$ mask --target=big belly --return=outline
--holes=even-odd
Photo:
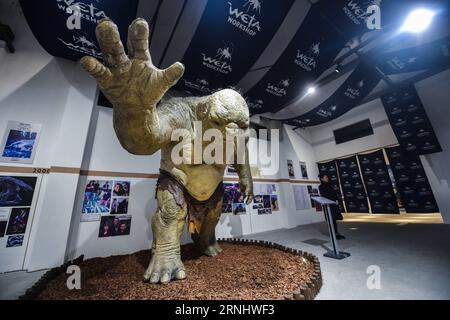
[[[189,193],[196,199],[200,201],[208,200],[213,194],[217,187],[223,180],[223,175],[224,171],[223,168],[219,168],[214,166],[208,165],[199,165],[195,166],[190,166],[184,170],[183,170],[186,175],[186,184],[185,186]]]

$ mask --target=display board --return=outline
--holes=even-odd
[[[402,203],[407,213],[434,213],[439,212],[439,208],[437,204],[427,177],[419,156],[415,156],[405,152],[401,147],[394,147],[385,149],[389,160],[391,169],[395,178],[397,187],[399,191]]]
[[[236,85],[254,64],[273,37],[286,16],[294,1],[290,0],[276,1],[261,1],[235,0],[223,1],[209,0],[193,38],[181,61],[187,66],[183,79],[175,87],[191,94],[198,95],[209,94],[220,88],[224,88]]]
[[[369,209],[368,205],[366,192],[361,178],[359,166],[356,155],[350,157],[336,160],[337,165],[339,174],[339,177],[345,201],[347,212],[358,213],[369,213]]]
[[[254,183],[254,194],[252,208],[254,210],[256,210],[258,215],[264,215],[276,213],[280,211],[280,205],[277,190],[277,185],[273,184]]]
[[[383,104],[394,132],[403,151],[411,155],[421,155],[434,153],[442,151],[442,149],[420,99],[414,86],[408,86],[397,90],[382,97]]]
[[[345,208],[343,204],[339,178],[336,162],[335,160],[331,160],[331,161],[320,163],[318,163],[319,173],[327,175],[333,188],[338,194],[341,200],[340,203],[340,208],[342,212],[345,212]]]
[[[32,164],[35,156],[39,141],[41,126],[40,124],[31,124],[14,121],[8,121],[7,125],[0,149],[0,161],[5,162],[25,163]]]
[[[239,183],[224,183],[224,192],[222,208],[222,213],[231,213],[235,215],[243,215],[247,213],[246,209],[246,205],[244,201],[244,194],[241,192]]]
[[[391,214],[399,214],[399,209],[397,205],[397,200],[394,193],[392,182],[390,178],[384,155],[383,150],[379,150],[374,152],[366,154],[358,155],[358,158],[362,175],[370,203],[372,213]]]
[[[293,193],[294,197],[295,207],[297,211],[309,209],[311,208],[311,201],[310,194],[308,191],[308,186],[302,185],[292,185]]]
[[[26,174],[20,174],[16,173],[13,175],[6,175],[0,174],[0,272],[6,272],[22,270],[29,240],[40,186],[41,175]]]

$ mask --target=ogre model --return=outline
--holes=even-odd
[[[218,129],[225,136],[227,132],[242,130],[247,133],[245,140],[245,162],[235,165],[239,178],[241,191],[245,196],[244,200],[248,205],[252,200],[253,186],[247,150],[249,119],[249,111],[246,102],[238,92],[230,89],[222,90],[205,97],[172,98],[162,101],[164,95],[184,74],[184,66],[178,62],[163,70],[156,68],[152,62],[148,44],[149,28],[146,20],[138,19],[129,26],[128,45],[128,55],[124,52],[117,26],[110,20],[101,20],[95,31],[104,57],[104,65],[92,57],[83,57],[81,62],[86,71],[96,79],[102,91],[113,105],[113,125],[120,143],[128,152],[138,155],[151,155],[161,149],[160,175],[158,181],[156,195],[158,208],[152,219],[153,240],[151,261],[144,275],[144,280],[153,283],[167,283],[175,279],[185,279],[186,272],[180,257],[180,239],[186,220],[194,242],[203,253],[209,256],[215,256],[222,251],[216,240],[215,229],[221,214],[223,195],[223,177],[226,164],[221,163],[211,164],[174,163],[171,156],[173,147],[180,142],[172,141],[172,132],[176,129],[184,129],[194,137],[194,121],[201,121],[203,132],[208,129]],[[193,138],[187,143],[194,144]]]

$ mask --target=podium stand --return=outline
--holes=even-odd
[[[322,206],[325,215],[326,215],[331,242],[333,247],[333,251],[329,251],[323,255],[326,257],[337,259],[343,259],[349,257],[350,253],[340,251],[338,245],[336,238],[336,230],[335,230],[332,222],[333,220],[330,207],[332,205],[336,205],[335,202],[323,197],[311,197],[311,199]]]

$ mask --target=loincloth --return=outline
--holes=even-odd
[[[215,210],[223,199],[223,195],[224,191],[223,186],[223,182],[220,183],[210,198],[204,201],[200,201],[194,198],[182,184],[173,176],[168,172],[160,169],[160,174],[157,183],[156,192],[161,191],[168,191],[174,198],[177,204],[182,207],[187,209],[188,223],[188,228],[190,233],[199,233],[202,225],[207,216],[210,211]]]

